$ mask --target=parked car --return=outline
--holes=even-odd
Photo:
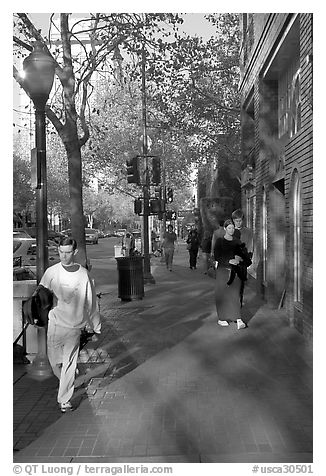
[[[58,249],[58,243],[53,240],[48,240],[48,255],[49,265],[55,264],[56,263],[60,261]],[[31,265],[32,264],[36,264],[36,244],[32,244],[27,252],[28,259]]]
[[[58,243],[61,237],[66,236],[62,233],[54,230],[48,229],[48,239],[52,240]],[[23,231],[33,238],[36,238],[37,232],[37,228],[35,227],[26,227],[28,228],[16,229],[14,231],[24,232]]]
[[[33,237],[23,229],[18,228],[14,228],[13,231],[13,239],[16,240],[23,241],[27,241],[36,242],[35,237]]]
[[[97,230],[99,235],[99,238],[104,238],[105,236],[105,234],[103,230]]]
[[[98,244],[99,235],[98,234],[97,230],[89,228],[86,228],[85,231],[85,236],[86,244],[89,243]]]
[[[14,231],[13,246],[13,258],[14,266],[36,266],[36,240],[30,237],[29,238],[24,236],[21,238],[16,236]],[[58,244],[52,240],[48,240],[48,253],[49,265],[59,262]]]
[[[57,243],[59,243],[61,238],[65,236],[66,235],[61,232],[60,232],[52,230],[48,230],[48,239],[53,241]]]
[[[120,229],[116,230],[116,236],[121,237],[123,237],[126,233],[127,230],[125,229]]]
[[[70,229],[65,229],[67,230],[62,230],[61,233],[66,236],[71,236],[72,232],[72,230]]]

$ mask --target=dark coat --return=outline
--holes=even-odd
[[[53,294],[50,290],[40,284],[36,289],[33,294],[28,300],[24,302],[23,307],[23,314],[25,321],[30,324],[42,327],[46,326],[48,321],[48,314],[53,305]]]
[[[236,275],[238,275],[239,279],[243,282],[247,280],[247,267],[249,267],[252,263],[251,256],[252,258],[252,253],[248,252],[244,243],[242,243],[237,246],[235,254],[239,256],[244,260],[237,265],[231,265],[231,272],[230,277],[227,283],[229,286],[233,282]]]
[[[193,231],[191,231],[188,236],[188,237],[186,241],[187,245],[187,249],[190,250],[198,251],[199,245],[200,247],[200,242],[199,237],[197,232]]]

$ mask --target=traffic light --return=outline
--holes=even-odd
[[[173,190],[170,186],[167,190],[167,201],[168,203],[172,203],[173,201]]]
[[[161,180],[161,173],[160,158],[158,157],[153,157],[152,160],[152,182],[155,186],[156,185],[160,184]]]
[[[135,199],[134,204],[134,213],[138,215],[140,215],[142,212],[142,200],[140,199]]]
[[[127,172],[127,179],[128,183],[134,183],[139,184],[140,182],[140,177],[138,167],[138,158],[137,156],[126,160]]]

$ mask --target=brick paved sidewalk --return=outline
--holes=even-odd
[[[254,313],[248,329],[238,331],[234,325],[224,329],[217,326],[212,290],[214,282],[198,270],[192,272],[187,268],[186,255],[181,249],[175,258],[174,270],[170,274],[159,260],[153,261],[152,269],[156,280],[156,285],[147,286],[144,300],[123,304],[108,294],[102,297],[103,332],[100,341],[88,344],[80,356],[81,375],[78,381],[84,385],[75,391],[75,398],[78,408],[72,414],[60,415],[55,402],[55,389],[50,380],[33,385],[39,399],[37,410],[32,406],[16,429],[21,431],[17,446],[23,448],[13,455],[16,462],[97,462],[132,461],[157,462],[168,461],[191,462],[312,462],[312,356],[299,333],[287,326],[281,312],[273,311],[256,300],[252,289],[247,289],[247,313]],[[19,409],[19,405],[29,394],[30,383],[24,375],[15,385],[17,398],[15,407]],[[23,447],[24,435],[31,431],[35,422],[35,440]],[[42,431],[36,426],[41,417],[43,421]]]

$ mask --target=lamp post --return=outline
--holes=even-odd
[[[46,154],[45,106],[49,96],[53,84],[55,71],[55,64],[53,59],[44,49],[42,43],[37,41],[31,54],[23,61],[24,77],[24,87],[32,100],[35,108],[35,132],[36,158],[36,179],[35,183],[36,193],[36,253],[37,284],[40,280],[48,266],[48,250],[47,195]],[[29,370],[30,374],[38,377],[45,378],[53,374],[47,357],[46,334],[46,329],[42,328],[38,328],[38,353],[34,360]]]
[[[147,128],[146,105],[146,93],[145,70],[145,49],[143,44],[142,55],[142,119],[143,135],[142,154],[145,161],[145,183],[143,186],[143,195],[144,203],[143,224],[144,248],[144,282],[147,283],[155,284],[155,280],[151,273],[149,246],[149,226],[150,204],[150,183],[148,167],[148,147]]]

